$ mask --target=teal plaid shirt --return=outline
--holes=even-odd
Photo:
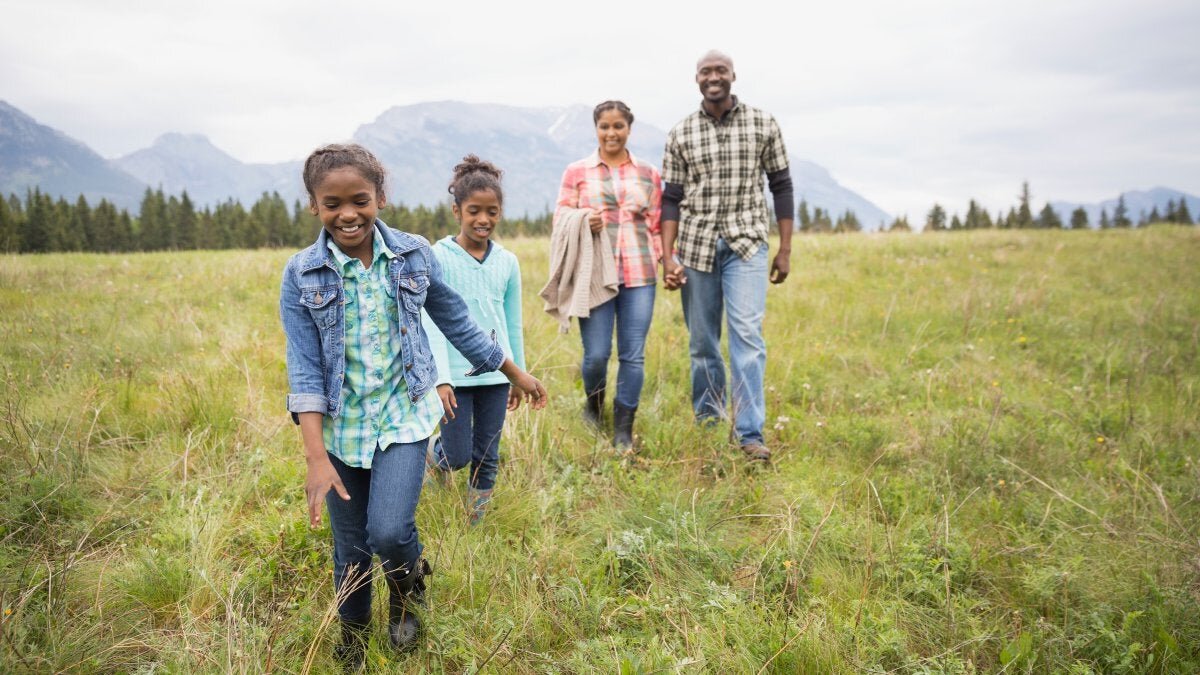
[[[398,309],[394,292],[387,279],[388,259],[396,256],[384,246],[382,235],[376,230],[373,236],[373,262],[368,270],[358,259],[346,256],[330,238],[329,248],[341,269],[345,302],[345,377],[341,392],[343,404],[342,414],[335,418],[324,416],[323,435],[327,450],[348,466],[370,468],[376,447],[383,449],[394,443],[410,443],[429,438],[444,412],[434,388],[416,404],[410,402],[403,373]]]

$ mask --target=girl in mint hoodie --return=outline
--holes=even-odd
[[[460,226],[457,234],[445,237],[434,244],[433,251],[444,272],[445,282],[464,297],[471,317],[486,332],[491,331],[508,356],[523,370],[525,362],[522,328],[520,270],[516,256],[491,239],[501,217],[503,197],[500,181],[502,172],[492,164],[469,154],[455,169],[449,192],[454,196],[453,213]],[[447,340],[427,316],[424,322],[438,371],[437,390],[444,409],[440,440],[430,444],[427,461],[442,480],[452,471],[471,465],[468,480],[468,503],[472,525],[481,520],[491,499],[498,466],[500,438],[507,410],[515,409],[520,401],[520,392],[512,389],[505,377],[487,373],[468,375],[474,368]]]

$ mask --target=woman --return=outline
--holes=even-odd
[[[591,209],[586,222],[594,234],[607,228],[620,283],[616,297],[592,308],[588,317],[579,319],[583,350],[582,375],[586,396],[585,419],[600,425],[606,388],[606,375],[615,325],[619,360],[613,410],[613,443],[621,451],[633,450],[632,428],[644,379],[644,348],[652,317],[658,264],[662,257],[659,229],[661,195],[660,174],[654,166],[637,160],[626,148],[634,117],[626,103],[612,100],[600,103],[592,112],[599,146],[593,154],[569,165],[563,175],[555,216],[568,209]]]

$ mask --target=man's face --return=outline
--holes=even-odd
[[[697,71],[696,78],[701,94],[708,103],[718,104],[724,102],[730,95],[732,82],[737,78],[729,63],[722,59],[707,59],[702,61]]]

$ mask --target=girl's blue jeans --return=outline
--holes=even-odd
[[[393,444],[383,451],[376,447],[370,469],[349,467],[331,454],[330,459],[351,499],[345,501],[332,489],[325,498],[333,534],[334,582],[339,597],[338,610],[342,620],[363,621],[369,616],[371,605],[371,569],[374,554],[379,556],[384,573],[402,576],[415,567],[422,550],[415,521],[415,515],[424,476],[426,440],[413,443]]]
[[[457,387],[454,392],[457,404],[455,418],[442,423],[440,441],[434,449],[434,464],[442,470],[458,470],[470,463],[471,471],[469,478],[469,485],[478,490],[489,490],[493,488],[498,468],[500,438],[506,416],[506,407],[510,386],[506,384]]]

